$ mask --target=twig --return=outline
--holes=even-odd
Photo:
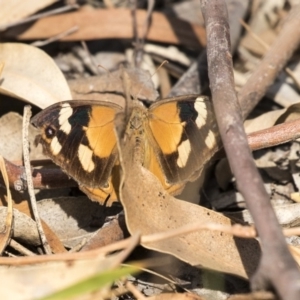
[[[19,252],[19,253],[24,255],[27,256],[36,256],[36,254],[26,248],[22,245],[17,242],[13,239],[11,239],[9,245],[11,247],[15,250]]]
[[[257,69],[253,73],[239,93],[239,100],[244,119],[249,114],[265,94],[270,85],[273,84],[274,80],[279,72],[281,71],[291,57],[294,51],[298,48],[300,41],[300,5],[295,5],[291,10],[280,33],[275,41],[260,63]]]
[[[131,282],[127,281],[126,283],[126,287],[133,295],[136,299],[141,300],[146,300],[147,298],[134,286]]]
[[[293,120],[295,121],[290,121],[282,124],[276,125],[272,127],[252,133],[248,135],[248,141],[250,149],[253,151],[260,149],[271,147],[291,141],[295,140],[300,138],[300,120]]]
[[[0,171],[4,180],[5,186],[6,186],[7,200],[7,213],[5,222],[3,230],[0,233],[0,253],[1,255],[8,244],[10,240],[10,238],[12,234],[13,211],[13,203],[11,194],[9,186],[9,181],[8,176],[5,165],[4,159],[1,155],[0,158]]]
[[[237,97],[235,92],[234,84],[232,58],[230,54],[230,44],[228,19],[226,7],[224,0],[211,0],[209,1],[201,0],[201,6],[206,26],[208,66],[211,91],[217,122],[226,153],[232,170],[236,178],[238,188],[243,196],[252,215],[261,241],[262,255],[259,267],[252,279],[252,286],[255,290],[262,289],[274,288],[282,299],[294,300],[299,299],[300,287],[300,275],[297,265],[287,247],[285,240],[261,178],[253,160],[248,144],[247,137],[243,127],[243,121]]]
[[[33,46],[40,47],[41,47],[49,44],[59,40],[77,31],[80,28],[77,26],[73,26],[73,27],[54,36],[45,40],[40,41],[36,41],[30,44]]]
[[[63,173],[61,169],[46,168],[42,169],[33,169],[31,173],[33,177],[33,182],[34,188],[39,189],[61,188],[68,187],[73,187],[78,186],[76,182],[68,177],[65,173]],[[5,165],[7,170],[9,182],[10,187],[18,191],[23,191],[27,190],[27,185],[25,180],[22,180],[26,177],[25,174],[25,170],[23,166],[18,166],[4,159]],[[0,182],[2,182],[2,178],[0,178]]]
[[[70,5],[66,5],[66,6],[42,13],[31,16],[22,20],[20,20],[13,22],[0,26],[0,31],[2,31],[7,29],[10,27],[11,27],[27,23],[42,18],[53,15],[69,11],[74,9],[78,9],[79,7],[80,6],[76,4],[72,4]]]
[[[8,259],[0,256],[0,265],[25,265],[32,264],[49,262],[58,261],[72,261],[82,259],[94,259],[98,257],[103,257],[110,252],[114,252],[118,250],[123,250],[124,254],[124,258],[138,245],[141,237],[138,234],[131,236],[131,237],[103,247],[87,251],[71,253],[67,252],[53,255],[40,255],[29,257],[30,256],[24,257],[17,257],[14,259]],[[115,264],[117,267],[123,260],[119,261],[116,261]]]
[[[35,196],[33,183],[31,175],[31,169],[29,155],[28,131],[30,116],[31,118],[31,107],[27,105],[24,107],[23,124],[23,153],[25,170],[27,182],[29,197],[30,195],[30,201],[33,214],[37,225],[37,229],[39,233],[44,250],[46,254],[50,254],[52,253],[44,232],[42,227],[41,220],[40,220]]]
[[[226,225],[215,223],[210,223],[196,222],[198,223],[193,223],[185,225],[181,227],[149,235],[143,236],[141,238],[141,243],[151,243],[169,239],[178,236],[182,235],[186,235],[193,232],[201,230],[206,230],[224,232],[222,233],[230,234],[236,237],[242,238],[249,239],[257,237],[257,232],[254,226],[242,225],[238,224],[230,225]],[[285,237],[291,236],[300,235],[300,227],[293,228],[286,228],[282,229],[283,233]]]
[[[74,253],[80,251],[87,243],[88,242],[86,238],[83,238],[80,242],[68,251],[70,253]]]

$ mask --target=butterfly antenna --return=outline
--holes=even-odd
[[[91,64],[91,67],[95,73],[96,74],[100,75],[100,74],[99,70],[98,65],[94,58],[90,52],[87,45],[85,41],[81,41],[81,44],[83,48],[87,54]]]
[[[100,64],[98,64],[97,67],[100,68],[101,68],[106,71],[109,76],[111,75],[110,71],[102,65]]]
[[[151,78],[157,73],[159,69],[163,67],[165,64],[170,63],[166,60],[164,60],[157,68],[153,74],[151,74]],[[134,100],[138,100],[138,96],[142,90],[143,88],[143,87],[142,85],[136,94],[135,98],[137,98]]]
[[[152,77],[165,65],[169,63],[169,61],[165,60],[157,67],[157,68],[153,74],[151,74],[151,78]]]

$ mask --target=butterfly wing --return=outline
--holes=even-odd
[[[37,127],[41,129],[41,134],[39,140],[43,147],[44,152],[69,175],[77,181],[88,194],[90,193],[92,199],[102,202],[105,195],[113,193],[113,189],[111,181],[111,172],[116,162],[117,158],[116,139],[114,133],[114,122],[115,114],[123,108],[111,103],[96,101],[73,101],[67,101],[55,104],[47,108],[41,112],[32,119],[32,123]]]
[[[157,102],[150,106],[149,113],[148,124],[154,150],[159,164],[163,170],[165,178],[165,185],[172,186],[194,180],[201,170],[206,162],[210,159],[217,149],[216,144],[219,143],[219,136],[211,102],[207,97],[190,95],[192,96],[176,97],[178,98],[167,99]],[[156,168],[152,168],[153,174],[159,173]],[[151,164],[155,167],[155,162]],[[157,177],[161,177],[160,173]]]

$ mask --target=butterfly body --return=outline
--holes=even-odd
[[[218,142],[218,132],[214,118],[210,101],[206,98],[193,95],[162,100],[154,103],[148,108],[136,100],[132,101],[131,108],[126,120],[125,138],[130,140],[134,145],[132,155],[138,157],[142,165],[153,173],[158,178],[165,189],[172,194],[180,192],[187,181],[194,180],[202,169],[204,165],[214,153]],[[74,100],[55,104],[47,108],[33,118],[32,123],[41,129],[39,140],[43,147],[45,153],[67,173],[77,181],[81,189],[92,199],[102,203],[108,198],[108,205],[116,200],[119,181],[117,142],[114,131],[114,121],[117,114],[127,114],[122,107],[109,102],[95,101],[78,101]]]

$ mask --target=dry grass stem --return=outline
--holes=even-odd
[[[37,229],[39,233],[41,239],[42,245],[46,254],[51,254],[52,252],[48,242],[45,235],[39,215],[38,209],[37,207],[36,200],[32,178],[31,168],[29,154],[29,148],[28,133],[29,123],[31,115],[31,106],[24,106],[23,123],[23,153],[25,170],[27,182],[29,197],[30,195],[30,202],[35,221],[37,225]]]

